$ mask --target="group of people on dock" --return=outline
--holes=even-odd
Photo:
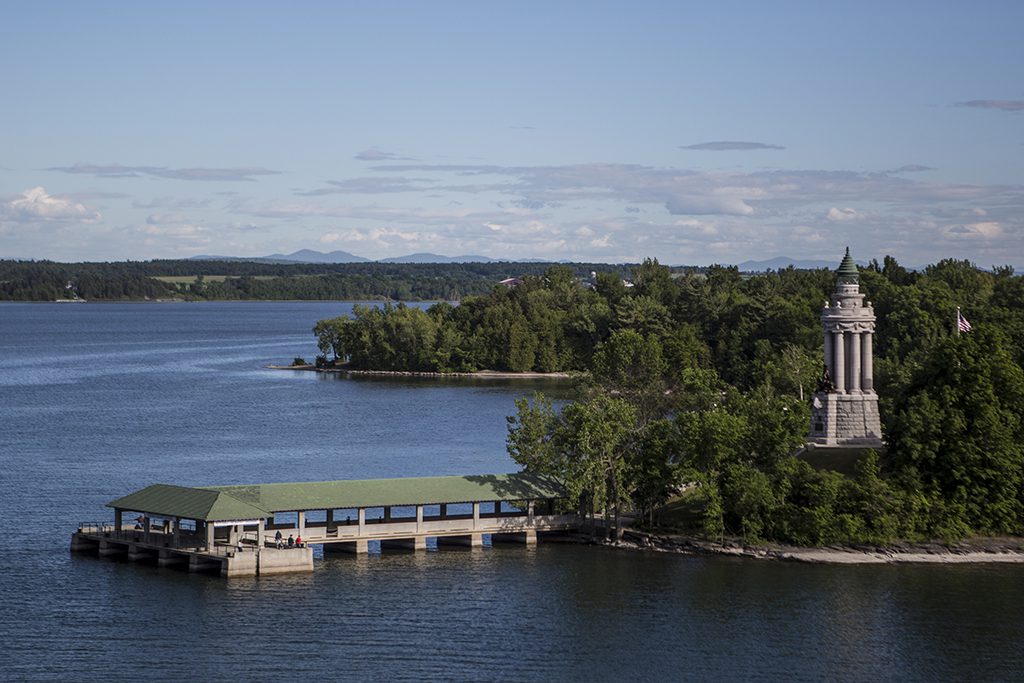
[[[277,549],[303,547],[304,542],[301,535],[296,538],[290,533],[286,541],[283,540],[283,536],[280,530],[278,530],[275,535],[275,542]]]
[[[280,530],[278,530],[275,535],[275,544],[277,549],[294,548],[303,548],[304,542],[301,536],[296,537],[290,534],[285,542],[284,538]],[[237,552],[243,552],[243,542],[241,537],[239,537],[236,544],[236,548]]]

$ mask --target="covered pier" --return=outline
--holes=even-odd
[[[534,544],[540,534],[577,528],[578,515],[559,511],[558,504],[567,496],[562,486],[553,479],[527,473],[507,474],[194,487],[154,484],[106,504],[114,510],[114,524],[82,524],[72,537],[72,550],[126,556],[131,560],[152,560],[163,566],[182,564],[194,571],[216,571],[225,576],[246,576],[313,570],[312,545],[322,544],[325,552],[367,553],[371,541],[379,541],[382,548],[426,549],[428,538],[436,538],[438,545],[455,544],[479,548],[488,534],[493,543],[507,541]]]

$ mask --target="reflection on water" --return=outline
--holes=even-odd
[[[68,554],[69,533],[79,521],[109,518],[104,502],[152,482],[210,484],[500,472],[516,469],[504,451],[505,423],[515,397],[539,389],[559,397],[564,389],[547,382],[375,377],[352,379],[264,369],[317,351],[309,330],[316,319],[340,313],[344,304],[243,304],[58,306],[0,305],[0,500],[7,550],[0,557],[0,637],[6,649],[2,680],[172,680],[422,679],[525,680],[1014,680],[1024,668],[1024,569],[1012,566],[813,566],[621,551],[558,544],[375,554],[361,557],[318,553],[314,574],[231,580]]]

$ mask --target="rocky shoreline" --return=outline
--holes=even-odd
[[[827,564],[881,564],[914,563],[949,564],[960,563],[1024,563],[1024,538],[1014,537],[981,538],[969,539],[949,545],[939,542],[900,543],[887,546],[855,545],[848,546],[804,547],[770,544],[762,546],[746,546],[739,542],[719,544],[681,535],[652,534],[631,529],[624,531],[623,538],[615,547],[670,553],[719,555],[755,559]]]

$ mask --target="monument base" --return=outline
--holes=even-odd
[[[875,448],[883,447],[877,396],[873,390],[859,393],[817,392],[813,396],[810,434],[807,441],[818,446],[859,446]]]

